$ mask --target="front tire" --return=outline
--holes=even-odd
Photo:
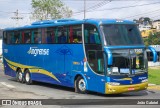
[[[29,70],[26,70],[24,76],[25,83],[28,85],[32,84],[31,74],[30,74]]]
[[[77,92],[78,92],[83,94],[87,92],[86,89],[86,83],[84,79],[80,76],[79,76],[76,81],[76,88]]]

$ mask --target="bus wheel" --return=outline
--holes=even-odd
[[[21,70],[22,69],[19,69],[16,74],[16,77],[17,81],[23,83],[24,81],[23,74]]]
[[[76,81],[76,91],[80,93],[84,93],[82,94],[86,93],[86,84],[85,80],[81,77],[79,76]]]
[[[32,84],[31,76],[29,70],[26,70],[24,76],[25,83],[29,85]]]

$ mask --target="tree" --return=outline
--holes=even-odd
[[[32,18],[36,19],[37,20],[43,20],[52,19],[67,18],[71,17],[72,13],[72,10],[71,10],[66,6],[59,0],[32,0],[32,3],[31,4],[33,9]]]
[[[144,42],[146,46],[151,45],[160,45],[160,32],[156,32],[154,33],[150,33],[150,35],[146,38],[144,38]]]
[[[143,19],[145,25],[152,25],[152,22],[150,18],[148,17],[144,17],[144,21]]]
[[[152,20],[148,17],[141,17],[137,20],[136,19],[132,20],[139,24],[150,25],[152,25]]]

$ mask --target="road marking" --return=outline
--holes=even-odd
[[[5,82],[0,82],[0,84],[1,84],[9,88],[15,88],[15,86],[8,84]]]

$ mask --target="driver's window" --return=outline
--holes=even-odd
[[[98,51],[94,50],[93,51],[91,50],[89,51],[88,52],[88,60],[89,64],[93,71],[99,74],[104,74],[104,65],[103,52],[102,51]]]
[[[84,36],[85,44],[101,44],[100,40],[100,36],[96,26],[89,24],[85,24],[84,27]]]

